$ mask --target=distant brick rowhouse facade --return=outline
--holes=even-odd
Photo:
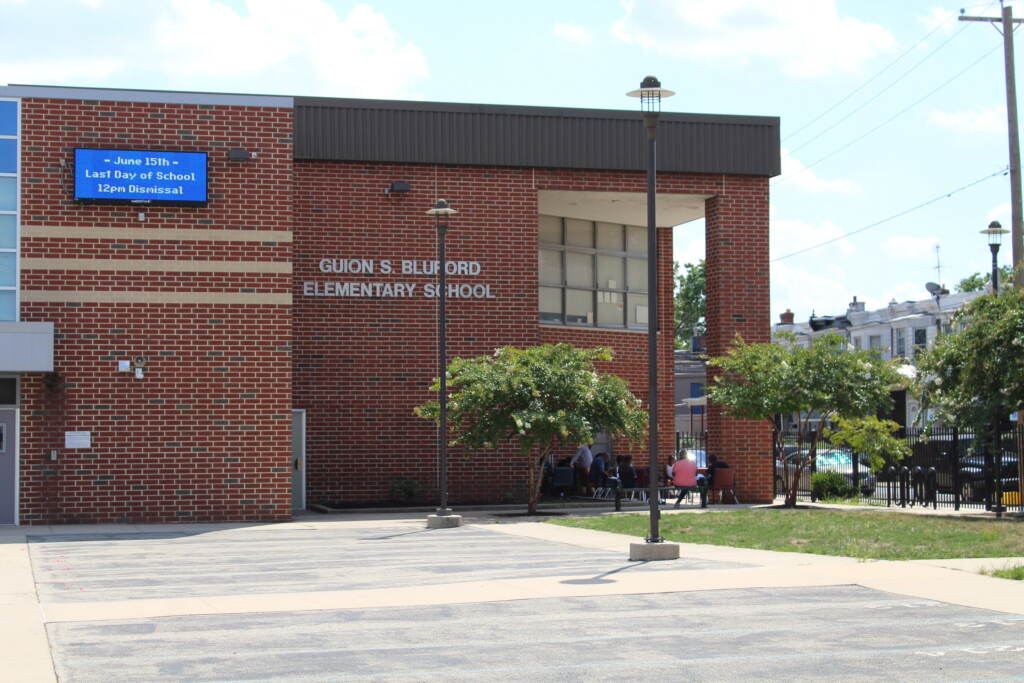
[[[306,503],[374,504],[386,502],[400,477],[419,481],[427,498],[436,490],[436,429],[411,415],[414,407],[432,398],[429,387],[436,374],[437,303],[427,292],[434,278],[415,269],[436,259],[437,235],[425,210],[440,196],[458,210],[448,230],[448,260],[474,264],[480,271],[452,274],[450,284],[486,287],[486,295],[448,298],[448,344],[450,357],[491,354],[496,346],[564,342],[612,347],[615,357],[604,369],[625,377],[639,397],[646,397],[647,334],[644,330],[543,323],[538,318],[539,216],[576,200],[635,201],[646,189],[640,163],[593,160],[574,168],[572,151],[499,149],[492,134],[450,154],[389,139],[365,142],[357,121],[310,123],[311,116],[376,116],[375,126],[394,116],[444,117],[478,115],[500,127],[500,117],[539,116],[540,133],[558,126],[587,126],[599,117],[636,128],[636,152],[642,152],[639,118],[624,113],[582,112],[548,122],[546,111],[394,103],[390,105],[283,98],[10,87],[0,95],[19,104],[19,323],[53,322],[53,372],[18,372],[16,511],[19,523],[282,520],[292,516],[292,409],[306,411],[305,495]],[[768,341],[768,177],[777,171],[777,120],[679,118],[679,130],[729,124],[714,135],[756,135],[767,140],[762,160],[733,172],[666,169],[659,173],[659,200],[690,217],[706,215],[710,353],[722,353],[736,333],[751,341]],[[68,186],[73,148],[203,151],[209,154],[209,203],[201,207],[84,205],[73,201]],[[450,490],[453,503],[521,500],[525,495],[525,469],[512,448],[482,453],[451,452]],[[712,408],[709,418],[711,448],[741,469],[739,497],[746,502],[771,498],[770,436],[764,425],[729,419]],[[662,334],[659,349],[661,459],[673,448],[672,335]],[[671,229],[659,229],[659,328],[673,330]],[[369,272],[330,272],[323,260],[371,263]],[[117,372],[117,360],[144,358],[145,379]],[[64,448],[67,432],[90,432],[90,448]],[[231,160],[231,148],[255,152],[252,160]],[[344,282],[378,287],[352,296]],[[384,193],[398,179],[409,183],[409,192]],[[352,139],[330,142],[327,131],[346,130]],[[639,465],[646,449],[633,449]]]

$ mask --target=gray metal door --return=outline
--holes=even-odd
[[[305,410],[292,410],[292,454],[291,458],[292,474],[292,510],[305,510]]]
[[[16,524],[17,494],[17,442],[15,410],[0,410],[0,525]]]

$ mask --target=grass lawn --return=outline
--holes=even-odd
[[[766,508],[742,510],[716,510],[701,514],[670,514],[661,516],[660,529],[665,540],[759,549],[891,560],[1024,556],[1024,521],[1008,519],[943,518],[869,510],[793,509]],[[642,537],[650,531],[647,514],[617,515],[551,520],[549,523],[608,531]]]

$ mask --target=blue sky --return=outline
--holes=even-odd
[[[623,95],[651,73],[678,94],[664,103],[665,111],[780,116],[782,123],[783,175],[772,181],[772,316],[790,307],[801,321],[811,314],[840,314],[854,295],[874,309],[891,301],[926,298],[925,282],[940,280],[951,287],[964,275],[989,269],[990,255],[981,231],[993,218],[1009,228],[1009,178],[998,173],[1008,165],[1002,39],[990,25],[956,21],[961,6],[914,0],[529,0],[506,2],[439,0],[382,0],[363,3],[323,0],[0,0],[0,83],[387,98],[459,102],[634,109],[637,102]],[[703,256],[703,225],[698,222],[674,228],[675,259],[687,263]],[[998,1],[963,4],[969,14],[999,15]],[[1009,239],[1000,251],[1000,263],[1010,262]]]

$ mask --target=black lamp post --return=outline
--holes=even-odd
[[[995,499],[993,508],[996,513],[997,517],[1001,517],[1003,511],[1002,500],[1002,462],[999,430],[1000,416],[997,412],[993,417],[991,428],[991,443],[990,447],[994,466]],[[998,260],[998,253],[1003,235],[1009,232],[997,221],[992,221],[986,229],[979,232],[986,235],[992,256],[992,270],[991,277],[993,294],[998,294],[999,281]]]
[[[645,540],[649,543],[663,543],[659,528],[658,446],[658,415],[657,406],[658,392],[657,357],[658,285],[656,217],[656,132],[662,98],[670,97],[675,93],[662,88],[659,80],[653,76],[647,76],[642,82],[639,89],[629,92],[628,96],[639,98],[648,143],[647,186],[648,289],[648,371],[649,433],[649,482],[650,534]]]
[[[447,426],[446,337],[446,259],[445,242],[448,216],[458,213],[443,199],[437,199],[433,207],[425,213],[435,217],[438,240],[438,278],[439,282],[438,349],[439,378],[440,382],[439,397],[440,415],[438,437],[439,461],[439,479],[440,501],[437,511],[437,516],[449,516],[452,510],[448,507],[448,471],[447,452],[448,430]]]
[[[998,221],[992,221],[986,229],[979,232],[988,236],[987,237],[992,256],[992,274],[991,276],[993,293],[998,293],[998,270],[997,257],[1003,235],[1008,233],[1009,231],[1003,228]]]

